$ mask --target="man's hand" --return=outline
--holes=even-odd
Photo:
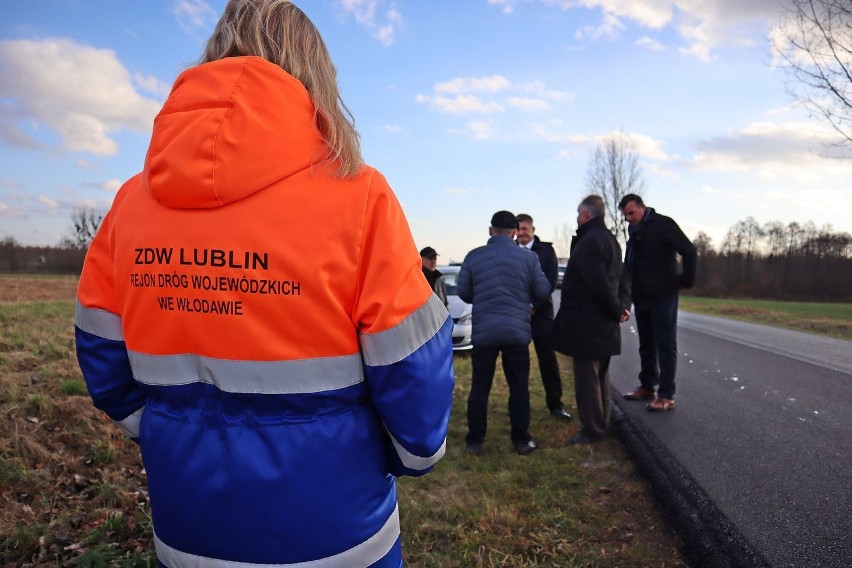
[[[622,322],[628,321],[630,318],[630,310],[628,309],[624,309],[622,313],[619,321]]]

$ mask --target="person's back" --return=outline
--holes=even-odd
[[[79,286],[76,323],[78,356],[93,400],[140,443],[148,478],[158,559],[169,567],[218,563],[400,566],[399,524],[394,476],[426,474],[443,453],[452,395],[451,319],[423,278],[417,252],[397,200],[380,173],[362,164],[349,176],[316,159],[328,150],[314,123],[312,100],[302,83],[273,63],[251,56],[216,59],[183,73],[156,121],[144,171],[124,184],[90,249]],[[242,0],[228,4],[267,4],[264,0]]]
[[[490,238],[487,245],[480,247],[469,252],[464,261],[458,279],[457,286],[459,297],[472,305],[473,324],[472,339],[473,344],[492,345],[505,345],[528,344],[531,339],[530,325],[531,315],[531,305],[543,304],[549,296],[550,287],[540,268],[537,256],[523,247],[518,247],[510,237],[495,235]]]
[[[481,452],[487,429],[488,399],[494,374],[497,357],[502,353],[503,370],[509,389],[510,438],[518,455],[527,455],[536,450],[537,445],[529,432],[530,413],[528,384],[529,372],[530,313],[533,306],[541,305],[549,295],[550,286],[539,265],[538,257],[533,252],[517,246],[514,240],[518,227],[517,219],[510,211],[500,210],[492,216],[487,244],[468,253],[459,272],[456,289],[459,297],[472,305],[473,322],[471,364],[472,369],[471,388],[468,398],[468,432],[465,438],[466,450],[470,455],[477,455]]]

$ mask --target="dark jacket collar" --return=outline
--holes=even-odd
[[[596,228],[600,228],[601,227],[606,228],[604,216],[592,218],[577,229],[577,236],[580,237]]]
[[[489,238],[487,242],[487,245],[514,246],[517,246],[517,243],[511,237],[500,235],[494,235]]]
[[[649,223],[654,221],[655,214],[655,210],[651,207],[647,207],[642,219],[639,224],[635,225],[628,225],[628,235],[632,237],[642,231],[643,228]]]

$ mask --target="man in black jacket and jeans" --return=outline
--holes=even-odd
[[[623,397],[628,400],[649,400],[648,409],[652,411],[665,411],[674,408],[675,378],[677,359],[676,333],[679,289],[689,289],[694,285],[697,254],[694,246],[671,218],[659,214],[652,208],[645,206],[641,197],[634,194],[627,194],[618,205],[629,224],[629,238],[624,261],[632,279],[632,293],[640,346],[641,369],[639,375],[640,386]],[[679,275],[676,254],[681,255],[683,270]]]
[[[578,412],[582,426],[582,430],[568,441],[572,443],[592,443],[607,439],[610,422],[610,392],[609,369],[611,357],[620,353],[621,347],[620,323],[630,318],[630,303],[629,280],[623,268],[620,246],[604,221],[605,207],[601,196],[589,195],[578,206],[578,230],[571,244],[571,253],[563,280],[560,309],[553,330],[553,340],[557,350],[573,358],[575,390]]]

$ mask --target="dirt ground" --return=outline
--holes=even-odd
[[[75,297],[78,280],[76,276],[64,278],[51,277],[47,278],[37,276],[17,275],[0,275],[0,302],[17,302],[63,300],[71,299]]]

